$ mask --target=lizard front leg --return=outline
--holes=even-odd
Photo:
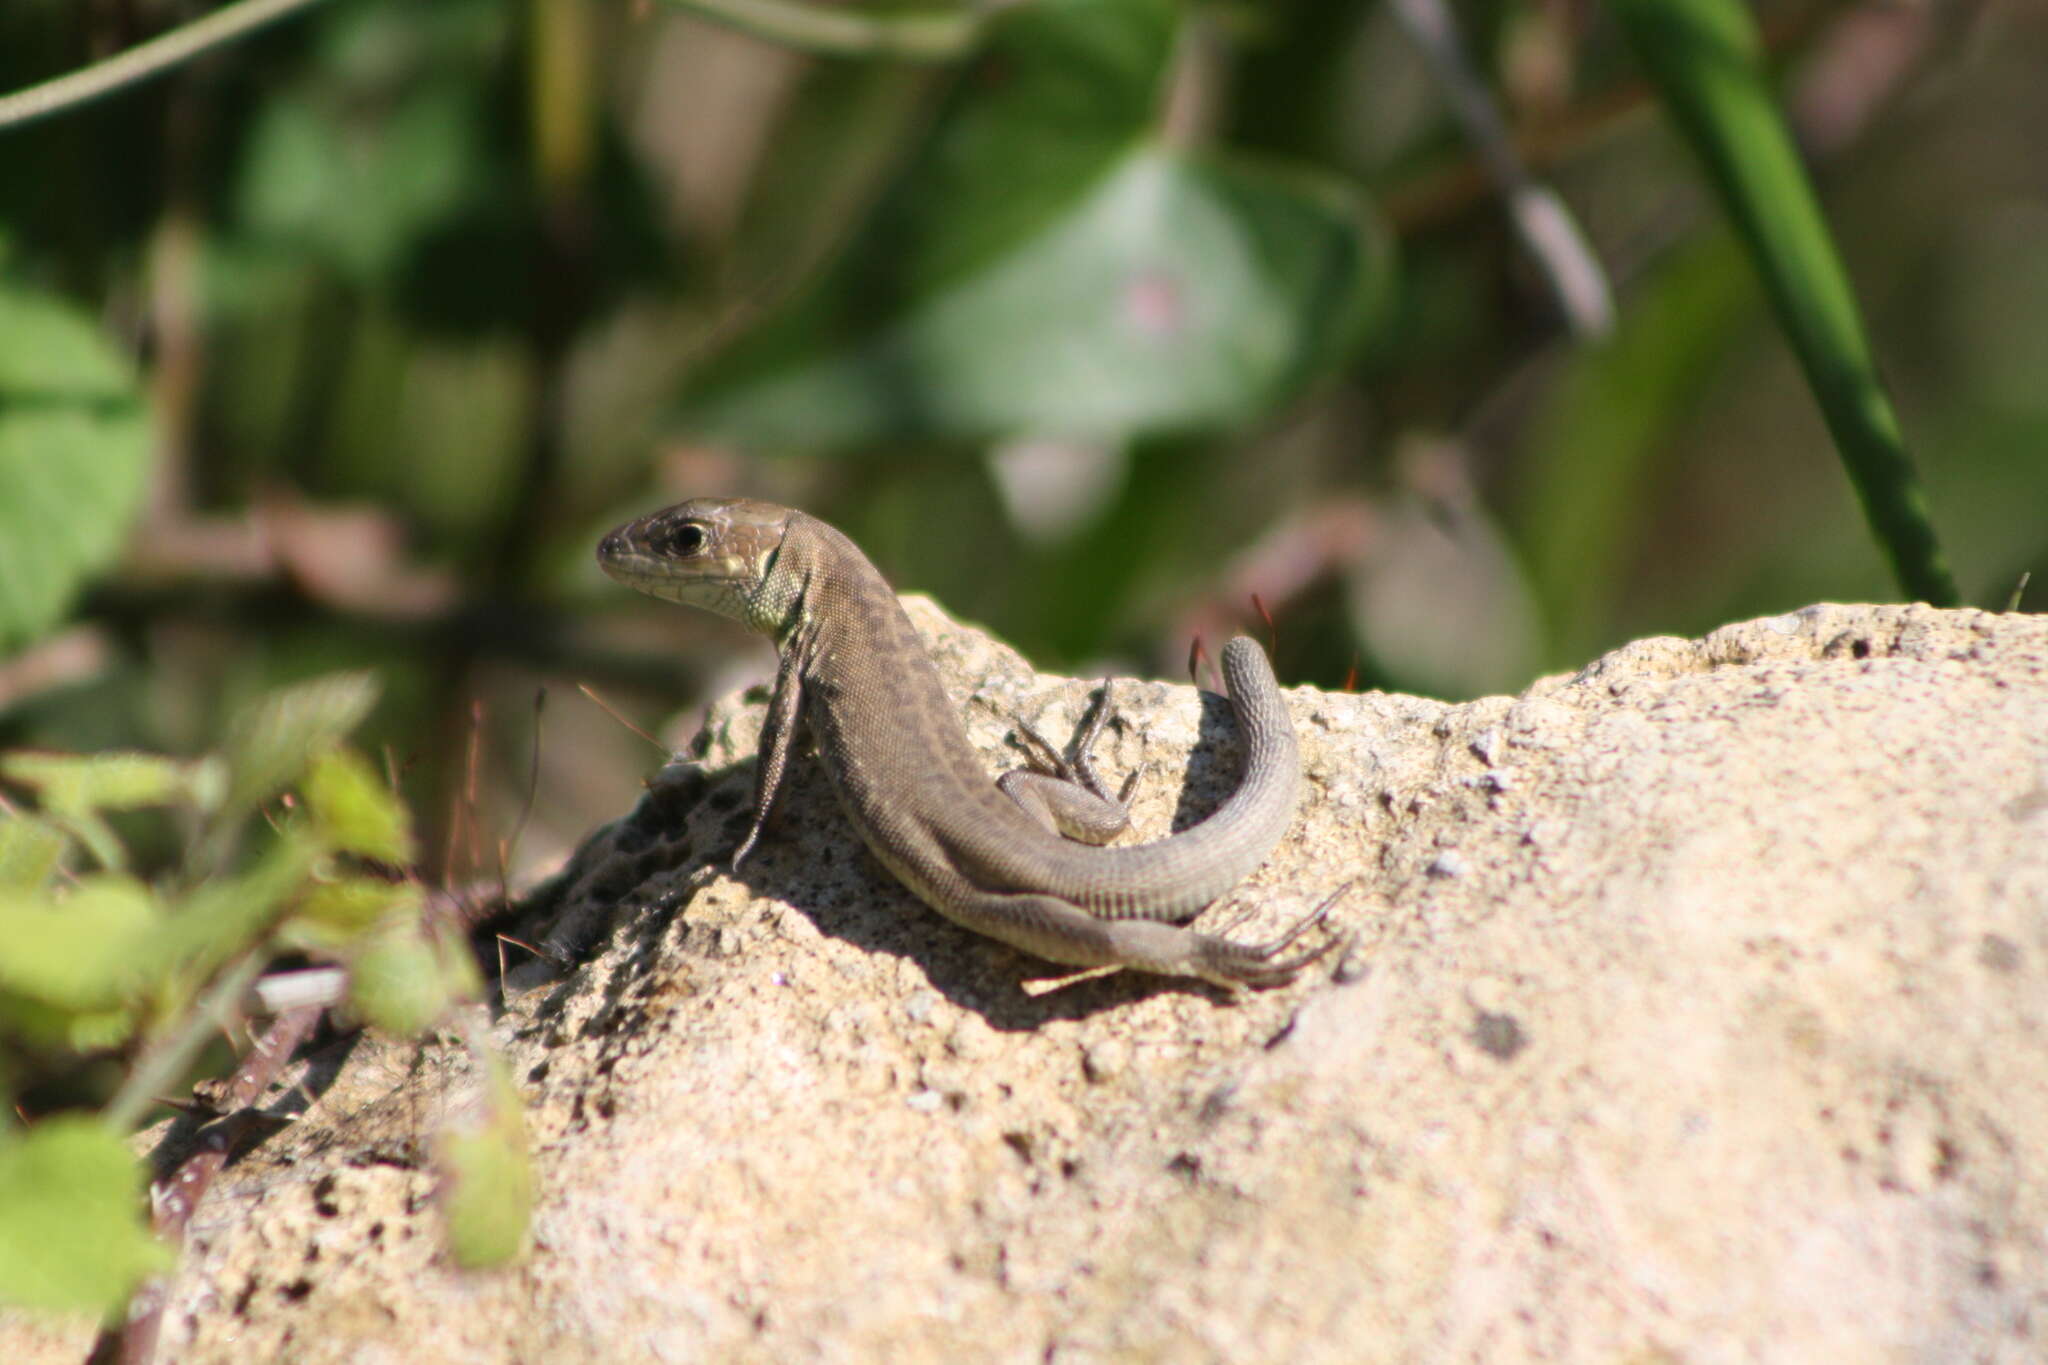
[[[758,748],[753,820],[750,828],[738,846],[730,864],[735,872],[757,843],[780,791],[800,721],[803,692],[801,673],[801,650],[794,640],[782,650],[775,687],[766,715]]]

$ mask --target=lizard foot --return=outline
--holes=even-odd
[[[1141,770],[1132,770],[1118,795],[1112,797],[1094,769],[1091,750],[1110,714],[1110,686],[1106,680],[1074,743],[1070,758],[1021,717],[1014,721],[1014,739],[1032,767],[1015,769],[998,778],[997,787],[1046,830],[1092,845],[1108,844],[1129,825],[1128,800]]]
[[[1311,929],[1326,923],[1331,907],[1355,885],[1355,881],[1345,883],[1280,935],[1259,944],[1243,944],[1212,935],[1200,935],[1200,960],[1195,970],[1203,978],[1231,988],[1262,990],[1288,985],[1303,970],[1350,940],[1350,936],[1332,934],[1324,943],[1285,959],[1279,957]]]
[[[1071,760],[1036,729],[1020,717],[1014,723],[1020,747],[1025,750],[1028,759],[1042,771],[1061,780],[1084,788],[1100,799],[1125,807],[1139,775],[1137,769],[1129,774],[1117,796],[1112,799],[1093,767],[1093,748],[1102,730],[1114,712],[1111,703],[1111,680],[1105,678],[1073,743]]]

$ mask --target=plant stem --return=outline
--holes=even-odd
[[[0,129],[17,126],[81,105],[161,73],[218,46],[315,3],[320,0],[241,0],[104,60],[0,98]]]
[[[103,1121],[117,1133],[125,1135],[156,1100],[157,1096],[175,1084],[190,1066],[193,1059],[259,975],[270,954],[267,942],[247,953],[224,970],[168,1038],[149,1049],[102,1113]]]
[[[972,51],[984,16],[971,10],[897,14],[868,14],[786,0],[665,0],[669,5],[771,42],[822,55],[889,57],[922,61],[956,60]]]
[[[223,1101],[224,1116],[201,1134],[193,1151],[168,1176],[158,1182],[153,1200],[155,1232],[166,1243],[181,1250],[191,1217],[251,1118],[253,1105],[318,1022],[324,1007],[310,1004],[280,1014],[246,1054]],[[146,1282],[131,1299],[125,1324],[120,1333],[120,1359],[123,1365],[148,1365],[154,1356],[173,1275],[169,1271]]]
[[[1674,120],[1701,159],[1725,210],[1745,243],[1777,318],[1805,373],[1875,537],[1907,596],[1938,606],[1956,606],[1961,598],[1936,535],[1925,495],[1862,324],[1855,295],[1796,147],[1764,77],[1756,22],[1739,0],[1616,0],[1613,14],[1661,93]]]

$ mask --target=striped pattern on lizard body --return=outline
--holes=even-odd
[[[1072,766],[1050,753],[1051,773],[1020,768],[992,784],[922,642],[884,578],[846,536],[802,512],[750,500],[698,499],[668,508],[614,530],[599,546],[599,564],[615,579],[652,595],[716,611],[773,638],[781,660],[762,738],[752,827],[734,855],[735,868],[753,847],[777,795],[800,723],[809,726],[843,811],[870,849],[918,897],[957,923],[1054,961],[1081,966],[1119,966],[1255,988],[1282,984],[1330,946],[1276,960],[1320,912],[1269,944],[1245,945],[1178,926],[1257,868],[1287,830],[1299,799],[1300,763],[1292,723],[1264,653],[1247,637],[1230,640],[1220,658],[1246,751],[1245,775],[1234,793],[1204,822],[1175,836],[1142,845],[1098,848],[1128,823],[1123,806],[1099,788],[1085,754],[1102,719],[1099,709]]]

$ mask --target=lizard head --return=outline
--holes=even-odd
[[[780,635],[791,604],[789,591],[778,588],[774,571],[791,519],[799,514],[777,505],[752,500],[706,498],[682,502],[620,526],[604,537],[597,549],[598,564],[611,578],[648,595],[710,610],[772,635]]]

